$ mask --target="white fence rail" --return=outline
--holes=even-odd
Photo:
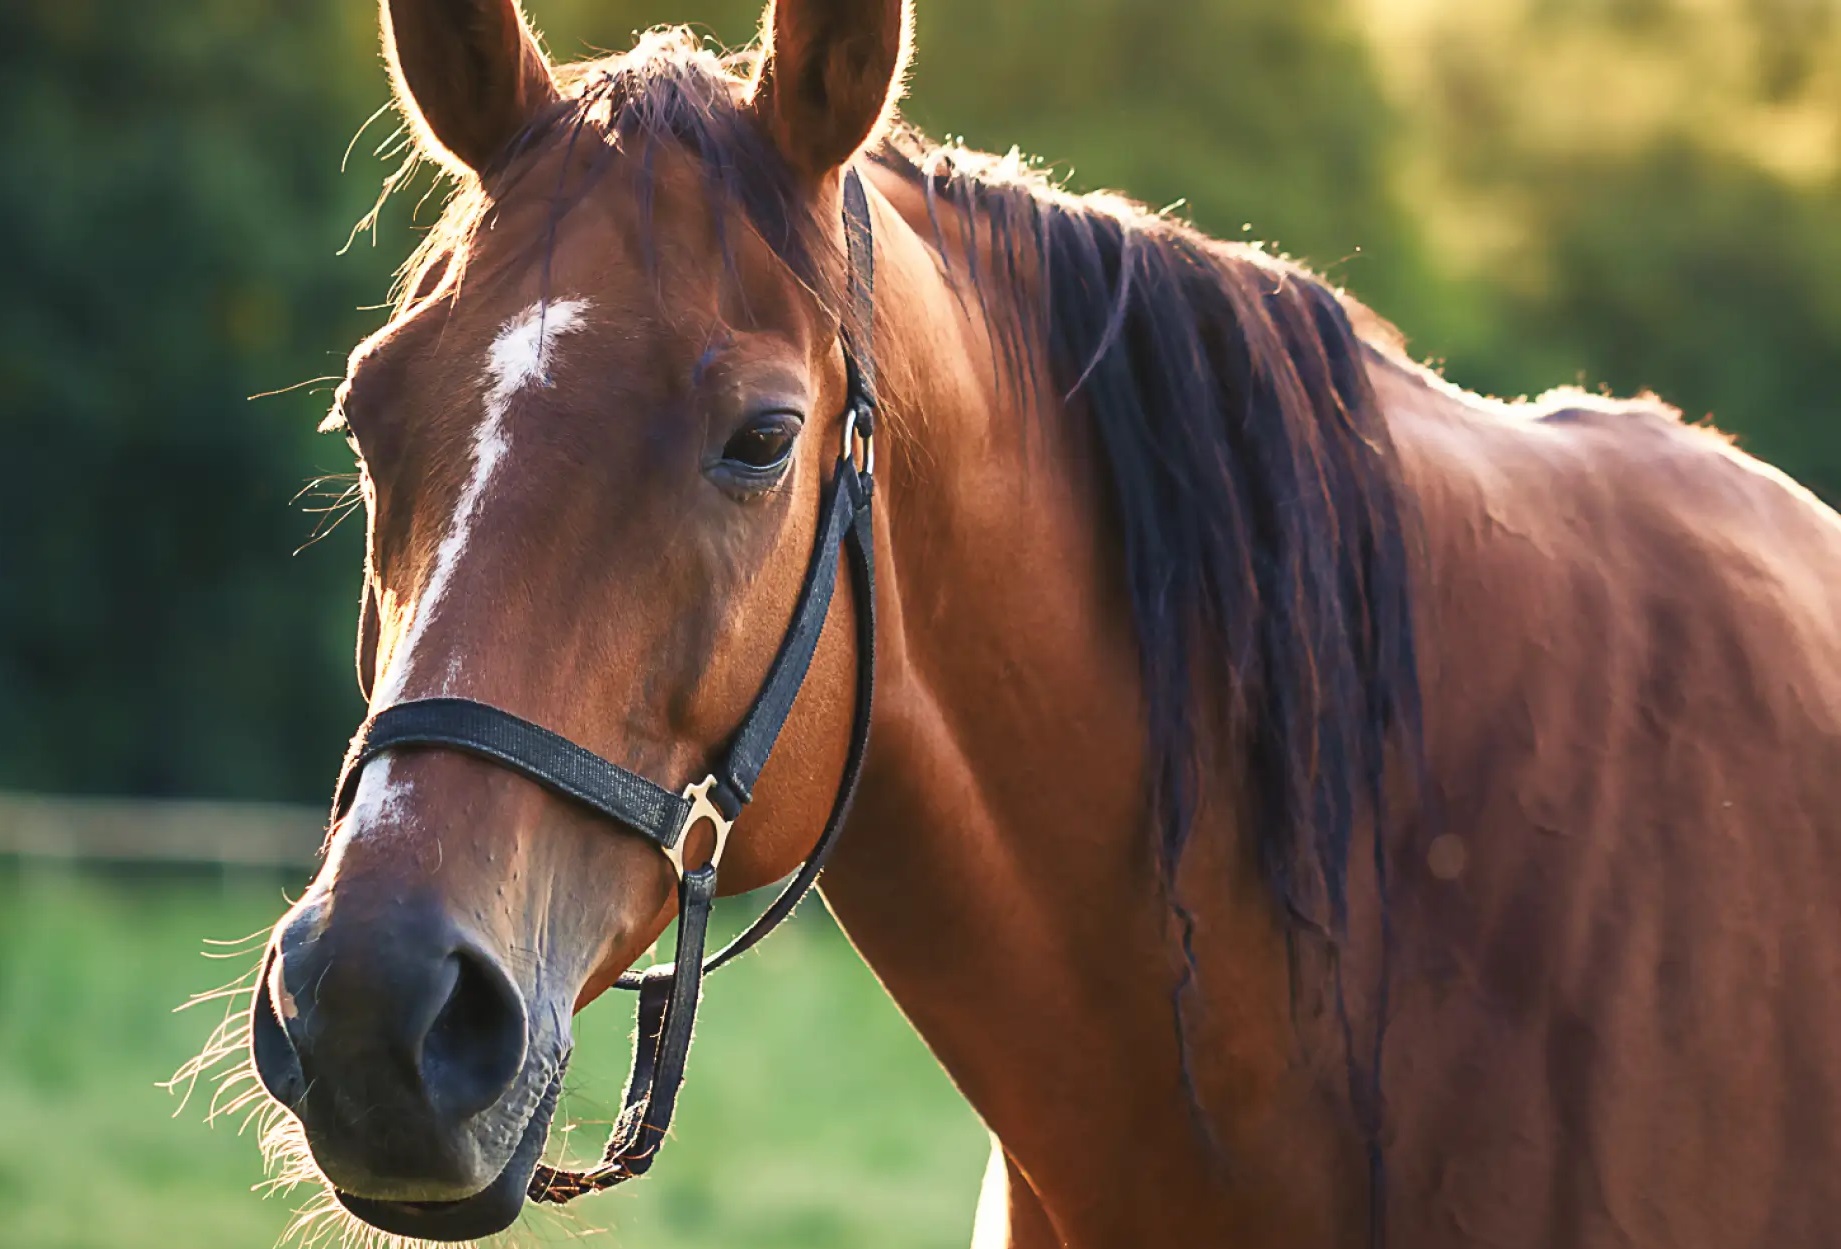
[[[193,864],[294,870],[313,866],[324,832],[324,813],[312,808],[263,803],[102,798],[0,793],[0,857],[155,864]]]

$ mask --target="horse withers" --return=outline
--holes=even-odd
[[[252,1015],[253,1065],[316,1174],[357,1217],[397,1233],[451,1240],[499,1231],[533,1200],[602,1187],[648,1164],[667,1121],[697,988],[682,958],[643,1024],[630,1146],[585,1180],[541,1166],[575,1011],[615,984],[680,912],[747,890],[815,862],[829,814],[862,778],[823,888],[841,923],[994,1135],[974,1240],[981,1246],[1824,1246],[1841,1242],[1841,1063],[1841,520],[1802,489],[1658,404],[1563,393],[1518,406],[1478,399],[1408,361],[1388,327],[1305,271],[1115,199],[1067,196],[1011,162],[927,143],[893,118],[910,43],[902,0],[778,0],[756,51],[720,59],[683,32],[651,32],[626,55],[551,65],[512,0],[385,0],[384,48],[417,145],[459,188],[406,274],[391,320],[354,352],[335,418],[360,456],[369,525],[358,665],[371,707],[317,880],[276,928]]]

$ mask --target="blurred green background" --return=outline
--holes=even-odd
[[[379,323],[389,272],[433,214],[412,190],[339,255],[388,167],[388,120],[346,144],[386,97],[369,0],[12,0],[0,9],[0,433],[10,477],[0,496],[0,787],[34,791],[321,801],[360,707],[349,667],[361,526],[349,523],[292,559],[322,518],[290,501],[314,477],[351,468],[342,443],[312,434],[331,382],[248,399],[340,372],[348,345]],[[1561,383],[1654,390],[1837,502],[1841,486],[1841,0],[922,0],[909,117],[935,133],[1042,155],[1081,188],[1114,187],[1181,209],[1215,234],[1270,240],[1364,296],[1462,384],[1513,396]],[[268,1245],[287,1213],[242,1191],[258,1174],[251,1143],[169,1110],[154,1087],[214,1022],[166,1008],[225,977],[195,956],[202,938],[252,933],[278,913],[282,882],[258,876],[106,873],[0,861],[0,1248]],[[673,1162],[642,1185],[524,1239],[557,1244],[602,1223],[644,1245],[962,1245],[983,1153],[977,1126],[817,908],[712,996]],[[747,0],[532,0],[555,56],[626,46],[637,27],[689,19],[731,44],[748,38],[759,6]],[[578,1116],[618,1096],[627,1019],[612,1005],[590,1013]]]

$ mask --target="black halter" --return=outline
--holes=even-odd
[[[538,1165],[527,1192],[531,1201],[562,1203],[647,1172],[668,1130],[683,1074],[703,977],[752,947],[787,918],[814,883],[833,847],[854,795],[868,741],[873,693],[875,620],[871,499],[876,398],[872,334],[873,250],[869,209],[859,175],[852,169],[844,178],[844,223],[847,241],[848,291],[858,342],[848,329],[840,333],[848,377],[843,444],[821,511],[817,541],[790,624],[761,691],[710,774],[678,795],[536,724],[484,703],[462,698],[428,698],[396,704],[370,718],[353,739],[341,776],[334,810],[341,816],[349,809],[363,765],[386,751],[408,747],[456,749],[492,760],[608,818],[657,845],[677,871],[680,908],[675,962],[620,976],[618,987],[640,991],[634,1064],[620,1117],[597,1167],[579,1173]],[[780,894],[746,931],[705,962],[704,952],[719,863],[731,826],[745,804],[802,687],[832,600],[842,553],[848,553],[858,626],[856,700],[846,765],[831,812],[814,849]],[[716,839],[708,862],[690,869],[684,862],[685,837],[701,820],[710,823]]]

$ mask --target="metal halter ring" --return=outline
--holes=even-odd
[[[873,433],[859,432],[858,420],[861,409],[853,404],[846,413],[842,441],[842,452],[845,458],[859,467],[861,474],[866,477],[873,476],[875,457]],[[861,449],[860,459],[858,453],[859,445]]]
[[[663,853],[672,864],[681,880],[686,874],[684,849],[691,832],[701,820],[708,820],[714,832],[715,842],[706,866],[713,868],[719,865],[733,822],[725,817],[709,797],[709,793],[718,782],[716,776],[712,775],[688,785],[681,796],[691,804],[691,810],[674,845],[663,848]]]

